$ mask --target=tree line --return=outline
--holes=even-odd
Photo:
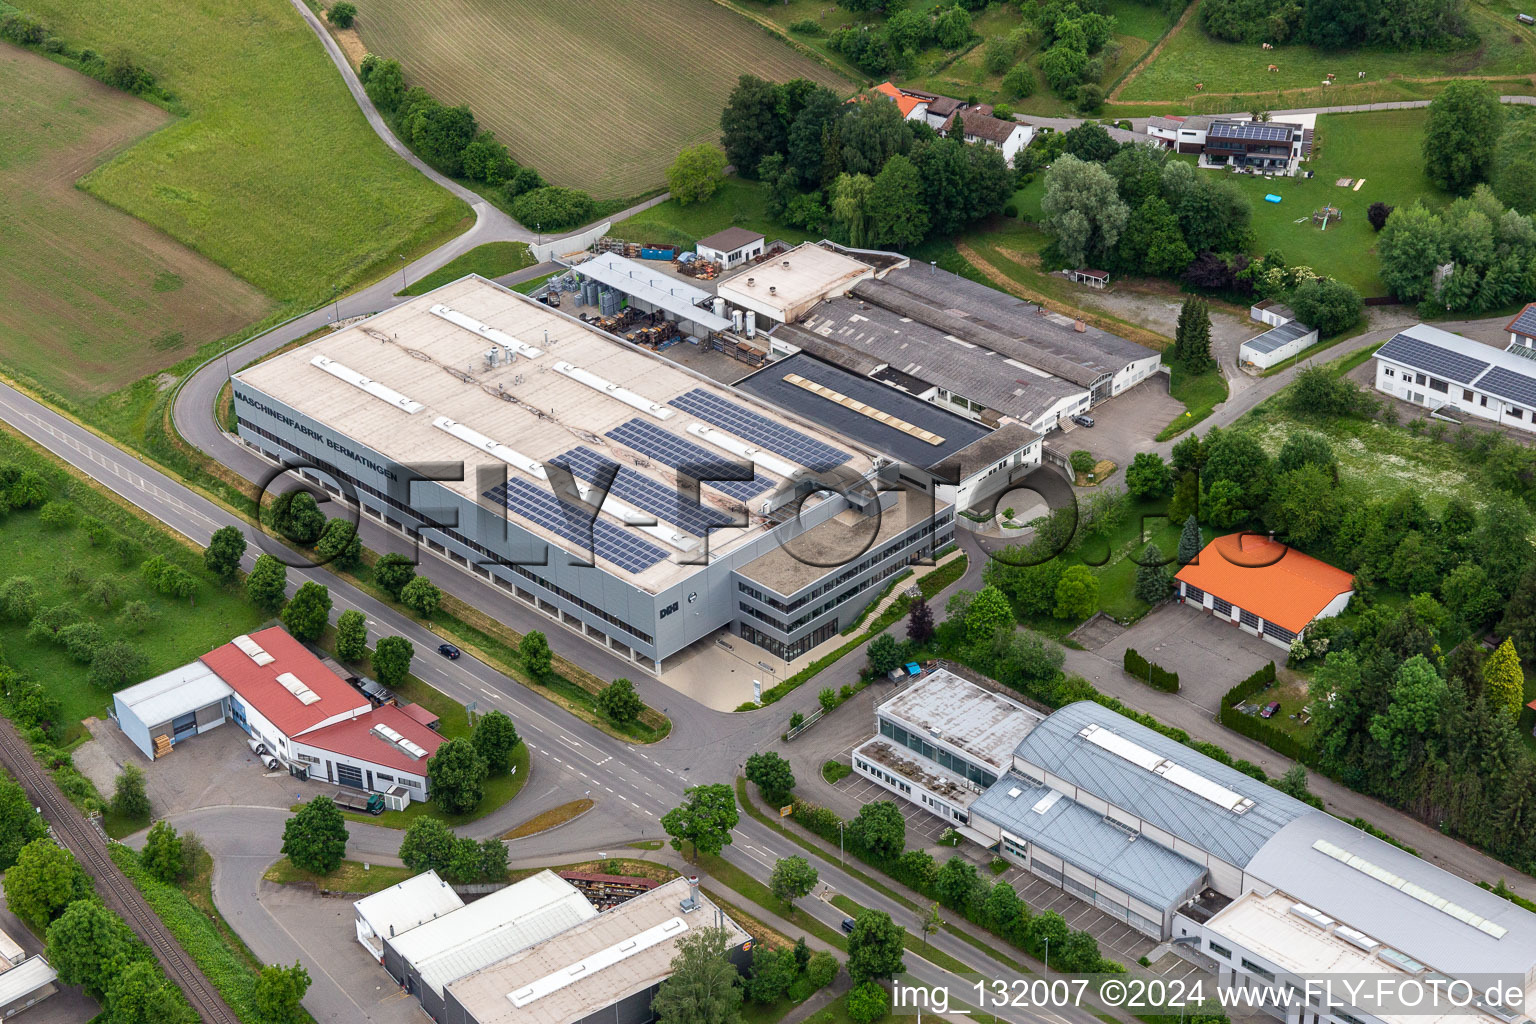
[[[743,74],[721,115],[722,140],[727,156],[740,175],[765,182],[769,216],[810,231],[824,231],[835,240],[851,245],[910,247],[931,236],[952,234],[969,224],[1001,212],[1015,186],[1015,177],[997,148],[961,142],[963,127],[959,122],[947,139],[924,122],[905,121],[894,103],[875,93],[849,105],[828,89],[803,79],[777,85]]]
[[[464,178],[500,192],[512,216],[528,227],[537,227],[545,231],[561,231],[590,221],[596,206],[588,193],[547,184],[534,168],[519,164],[491,132],[482,130],[467,104],[447,108],[420,86],[407,86],[400,62],[369,53],[360,64],[359,77],[370,100],[390,122],[397,136],[426,162],[447,176]]]
[[[107,56],[89,48],[75,48],[62,38],[52,33],[45,24],[30,14],[7,7],[7,12],[0,16],[0,38],[10,43],[47,54],[66,63],[82,73],[116,89],[168,103],[174,102],[174,97],[159,86],[155,75],[139,63],[129,50],[118,48]]]
[[[1209,36],[1226,41],[1249,44],[1303,43],[1331,50],[1364,47],[1398,50],[1444,49],[1467,46],[1476,41],[1476,33],[1467,17],[1465,0],[1205,0],[1199,11],[1199,25]]]

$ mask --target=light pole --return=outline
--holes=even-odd
[[[839,826],[839,845],[840,849],[839,853],[840,859],[840,865],[844,863],[844,854],[843,835],[844,823],[840,819]]]
[[[1049,937],[1045,935],[1044,940],[1045,951],[1044,952],[1044,979],[1048,981],[1049,971]]]
[[[402,254],[397,254],[399,259],[401,262],[402,284],[402,291],[404,291],[407,286],[406,275],[406,259]]]
[[[339,323],[339,298],[338,300],[339,289],[333,285],[333,320]]]

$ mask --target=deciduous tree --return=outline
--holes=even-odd
[[[327,586],[313,581],[306,581],[298,589],[293,598],[281,611],[280,618],[283,624],[296,639],[307,641],[318,640],[323,634],[328,623],[332,603]]]
[[[859,842],[875,857],[887,860],[894,859],[902,853],[905,843],[905,819],[893,801],[881,800],[863,804],[859,813],[847,826],[848,831],[855,834]]]
[[[476,751],[485,762],[489,773],[502,774],[508,770],[511,755],[520,741],[516,728],[511,718],[499,710],[492,710],[478,718],[473,729],[472,741]]]
[[[543,633],[535,630],[525,634],[519,642],[518,652],[524,668],[536,681],[543,681],[553,673],[553,658],[547,639]]]
[[[848,958],[845,966],[855,986],[894,976],[904,970],[903,953],[905,929],[894,922],[886,911],[866,910],[858,916],[848,939]]]
[[[150,874],[162,881],[173,882],[183,873],[183,843],[174,826],[162,818],[149,829],[141,856],[141,863]]]
[[[417,576],[402,588],[400,596],[401,603],[411,610],[429,619],[441,605],[442,593],[438,587],[425,577]]]
[[[373,581],[393,597],[398,600],[403,589],[416,575],[415,566],[411,559],[403,554],[389,553],[379,557],[373,566]]]
[[[483,785],[488,773],[487,765],[471,740],[460,737],[448,740],[440,745],[426,765],[431,798],[448,814],[465,814],[477,807],[483,796]]]
[[[661,822],[663,828],[671,838],[671,846],[681,852],[686,844],[691,847],[695,862],[699,853],[715,855],[731,842],[731,833],[740,818],[731,786],[724,784],[710,784],[691,787],[685,791],[685,802],[662,815]]]
[[[770,880],[770,889],[775,897],[779,900],[792,912],[795,900],[805,896],[811,892],[818,880],[818,872],[804,857],[796,855],[777,859],[771,873]]]
[[[338,617],[336,642],[337,656],[344,662],[356,662],[361,660],[366,653],[367,633],[367,617],[358,609],[347,609]]]
[[[1495,91],[1483,82],[1466,80],[1452,82],[1431,101],[1424,131],[1423,149],[1426,174],[1432,182],[1445,191],[1464,193],[1489,176],[1505,118]]]
[[[782,805],[788,800],[796,782],[792,769],[788,761],[776,752],[767,751],[750,755],[745,762],[744,773],[747,780],[757,785],[768,803],[774,806]]]
[[[621,725],[629,725],[638,720],[644,709],[643,701],[635,690],[632,682],[624,678],[619,678],[614,680],[597,694],[595,703],[599,712]]]
[[[296,961],[292,966],[268,965],[264,966],[257,978],[251,994],[252,1003],[263,1019],[274,1024],[293,1024],[303,1018],[302,999],[311,983],[310,976],[302,964]]]
[[[414,645],[404,637],[391,636],[382,638],[377,642],[372,660],[373,671],[379,682],[387,686],[399,685],[408,675],[414,652]]]
[[[12,913],[38,931],[45,929],[69,904],[91,894],[91,882],[71,853],[58,846],[51,838],[41,837],[24,845],[18,853],[15,864],[5,872],[3,882],[7,905]]]
[[[242,531],[233,526],[225,526],[215,531],[204,554],[205,566],[219,579],[224,582],[229,582],[235,577],[246,549],[247,543]]]
[[[136,764],[125,764],[117,776],[112,804],[113,811],[121,816],[136,820],[147,818],[151,809],[143,771]]]
[[[709,199],[723,180],[726,163],[725,155],[716,146],[706,143],[702,143],[682,150],[668,169],[666,176],[669,190],[672,196],[682,206]]]
[[[729,944],[725,929],[705,927],[691,931],[678,941],[669,976],[659,987],[650,1007],[659,1024],[740,1024],[743,993],[738,972],[727,956]]]
[[[260,609],[275,614],[281,609],[286,598],[286,565],[270,554],[259,555],[246,581],[247,597]]]
[[[300,806],[299,810],[285,822],[281,851],[297,868],[317,874],[326,875],[337,869],[344,857],[348,834],[342,814],[330,797],[321,795],[313,798]]]
[[[1062,257],[1070,265],[1082,267],[1100,264],[1117,243],[1129,217],[1129,211],[1120,198],[1115,180],[1102,165],[1064,154],[1047,169],[1042,209]]]
[[[1064,569],[1055,588],[1053,615],[1057,618],[1070,620],[1085,618],[1093,614],[1098,605],[1098,581],[1089,568],[1082,565],[1074,565]]]
[[[132,931],[122,919],[95,899],[75,899],[47,929],[46,958],[66,984],[78,984],[93,998],[103,1001],[113,979],[130,962],[148,957],[146,949],[138,943]]]

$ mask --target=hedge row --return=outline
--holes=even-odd
[[[1229,690],[1222,700],[1218,717],[1220,723],[1238,733],[1264,744],[1281,755],[1311,766],[1315,765],[1315,752],[1294,736],[1275,726],[1265,719],[1238,711],[1238,705],[1273,685],[1276,677],[1275,663],[1271,661]]]
[[[1180,686],[1179,677],[1176,672],[1170,672],[1140,655],[1134,648],[1128,648],[1124,655],[1123,663],[1125,671],[1158,690],[1170,693],[1178,693]]]
[[[843,821],[833,810],[798,799],[793,800],[792,820],[828,843],[840,843],[846,852],[927,898],[938,902],[970,922],[1037,958],[1044,953],[1030,941],[1027,926],[1031,913],[1021,899],[1021,916],[1009,925],[1002,925],[990,919],[986,909],[988,885],[978,876],[962,906],[950,894],[948,899],[937,883],[940,867],[931,855],[920,849],[908,849],[893,859],[879,855],[865,848],[856,820]],[[1095,963],[1065,964],[1058,959],[1062,947],[1056,946],[1052,962],[1065,970],[1087,973],[1119,973],[1125,970],[1122,964],[1099,955]],[[1089,935],[1088,940],[1096,951],[1098,943]],[[1078,945],[1070,940],[1064,946]]]

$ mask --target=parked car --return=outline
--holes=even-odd
[[[1091,428],[1095,426],[1095,422],[1093,418],[1082,414],[1078,414],[1071,417],[1072,421],[1077,425],[1082,427]]]
[[[846,916],[841,923],[842,930],[846,933],[852,933],[856,924],[855,919]]]
[[[452,660],[458,659],[461,655],[461,650],[451,643],[441,643],[437,649],[440,654]]]
[[[1280,709],[1280,703],[1277,701],[1270,701],[1260,712],[1260,717],[1267,719],[1273,717]]]

